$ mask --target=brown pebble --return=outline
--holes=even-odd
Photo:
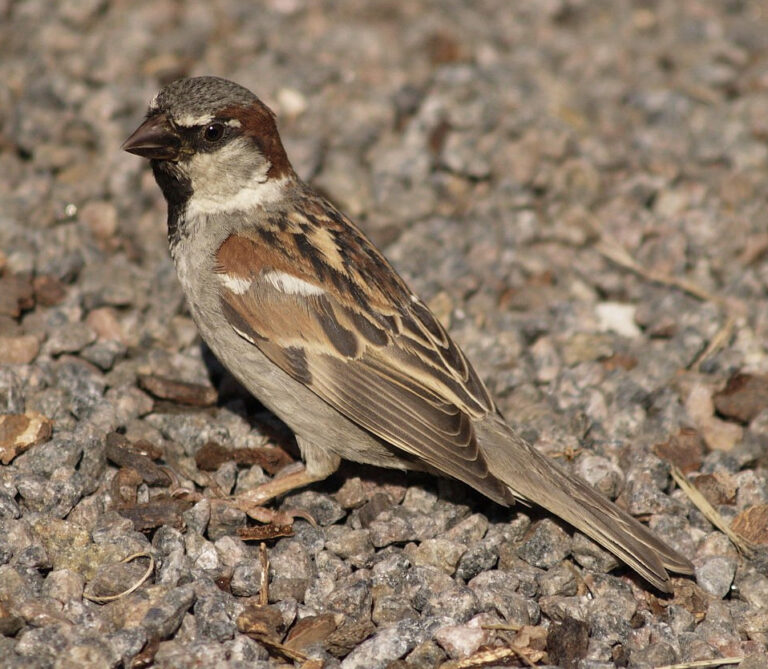
[[[714,395],[715,408],[722,415],[739,421],[743,423],[748,423],[757,416],[760,412],[768,407],[768,376],[738,373],[729,379],[725,388]]]
[[[144,439],[139,439],[131,443],[131,447],[134,452],[141,454],[153,460],[159,460],[164,454],[163,449]]]
[[[731,524],[731,529],[744,538],[754,543],[763,545],[768,544],[768,505],[764,504],[750,507],[738,514]]]
[[[150,502],[141,504],[121,506],[116,509],[120,515],[132,521],[135,531],[146,532],[165,525],[179,529],[185,526],[182,513],[192,507],[193,502],[186,500],[168,497],[153,498]]]
[[[102,307],[90,311],[87,316],[85,321],[88,326],[95,331],[101,340],[114,340],[123,341],[124,335],[121,325],[114,310],[109,307]]]
[[[326,613],[316,616],[308,616],[298,621],[291,629],[285,641],[285,645],[294,650],[302,651],[317,643],[321,643],[332,633],[337,629],[337,618],[336,614],[330,613]]]
[[[672,603],[682,607],[692,614],[694,618],[697,622],[703,620],[706,615],[711,597],[702,588],[692,581],[685,579],[681,579],[675,584],[674,597]]]
[[[273,639],[277,641],[281,639],[285,627],[282,615],[279,610],[270,606],[263,607],[254,605],[246,607],[238,616],[237,621],[237,627],[240,632],[256,638],[262,638]]]
[[[731,422],[725,421],[716,417],[712,389],[703,382],[697,381],[689,390],[685,402],[685,408],[689,417],[699,431],[709,449],[728,451],[741,441],[743,434],[743,428]]]
[[[19,336],[0,336],[0,364],[30,364],[37,356],[40,349],[40,343],[37,337],[33,335],[21,335]]]
[[[715,506],[722,505],[730,505],[734,504],[736,500],[737,486],[729,475],[718,471],[716,474],[702,474],[694,477],[691,481],[695,487],[699,490],[710,503]]]
[[[66,295],[66,289],[62,283],[54,277],[46,275],[36,276],[33,282],[34,295],[37,303],[43,306],[53,306],[60,303]]]
[[[49,440],[52,433],[52,422],[46,417],[36,412],[30,412],[25,414],[8,414],[0,416],[0,461],[3,465],[7,465],[17,456],[33,446]]]
[[[440,30],[431,33],[426,39],[425,48],[433,65],[442,65],[456,62],[466,57],[466,51],[455,36],[445,31]]]
[[[636,367],[638,363],[637,357],[624,353],[618,352],[601,361],[602,366],[608,371],[613,371],[617,369],[621,369],[626,371],[630,371]]]
[[[106,240],[114,236],[118,228],[118,214],[116,208],[111,204],[107,202],[92,201],[85,204],[81,210],[79,217],[86,224],[97,239]]]
[[[18,630],[24,626],[25,622],[24,618],[11,612],[11,611],[4,603],[0,602],[0,634],[9,637],[14,636]]]
[[[15,318],[7,315],[0,315],[0,336],[13,337],[21,335],[25,333],[25,331]]]
[[[555,624],[550,628],[547,638],[547,650],[553,663],[566,669],[575,669],[578,665],[580,660],[586,656],[589,639],[589,627],[585,622],[566,616],[562,623]]]
[[[359,516],[361,527],[366,528],[384,511],[392,507],[393,505],[391,498],[383,492],[374,494],[368,502],[360,509]]]
[[[340,656],[344,656],[351,652],[353,649],[374,633],[375,627],[370,618],[350,616],[344,619],[337,629],[326,638],[323,645],[330,654]]]
[[[258,465],[269,474],[273,475],[294,461],[283,449],[278,447],[238,448],[230,449],[213,442],[208,442],[197,451],[195,458],[198,468],[204,471],[216,471],[223,463],[231,461],[245,465]]]
[[[101,565],[95,575],[88,583],[84,590],[86,598],[106,598],[115,597],[128,590],[131,586],[140,581],[147,567],[140,561],[109,563]]]
[[[368,498],[362,482],[359,477],[347,477],[344,481],[340,489],[336,492],[334,496],[337,502],[345,509],[352,509],[361,507],[367,502]]]
[[[216,390],[212,387],[199,384],[174,380],[157,375],[139,375],[138,382],[140,387],[159,399],[163,399],[190,406],[205,407],[214,405],[218,398]]]
[[[138,494],[137,490],[142,481],[141,475],[134,469],[127,467],[122,467],[113,478],[110,485],[111,490],[111,494],[115,508],[128,508],[133,507],[137,504]]]
[[[10,316],[15,318],[19,317],[23,310],[28,310],[34,307],[34,292],[31,281],[18,275],[8,275],[0,278],[0,315]]]
[[[16,275],[12,278],[15,284],[15,288],[20,307],[22,311],[33,309],[35,305],[34,290],[31,279]]]
[[[686,474],[700,469],[705,450],[705,445],[701,436],[696,430],[689,428],[683,428],[666,442],[654,445],[653,452],[661,458],[676,465]]]
[[[108,459],[118,466],[125,468],[130,468],[138,473],[143,481],[149,485],[158,486],[167,486],[171,484],[171,478],[164,470],[145,455],[137,451],[133,445],[125,436],[112,432],[107,435],[105,453]]]

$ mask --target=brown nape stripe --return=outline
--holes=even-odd
[[[242,124],[243,135],[251,137],[271,165],[266,176],[276,179],[292,175],[294,172],[281,141],[277,128],[274,113],[265,105],[258,100],[247,108],[237,107],[225,108],[219,113],[223,117],[229,117],[239,120]]]

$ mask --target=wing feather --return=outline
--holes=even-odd
[[[319,286],[316,278],[310,291],[288,291],[280,287],[299,284],[294,281],[275,281],[275,272],[295,272],[290,276],[307,283],[312,281],[313,273],[289,270],[290,264],[272,261],[269,265],[252,262],[246,277],[251,283],[245,291],[233,292],[223,280],[218,292],[223,312],[233,328],[287,373],[305,385],[349,419],[400,450],[466,482],[503,502],[507,496],[489,471],[474,432],[473,421],[495,411],[488,392],[462,354],[430,311],[407,290],[392,269],[387,268],[399,283],[388,294],[389,301],[384,301],[382,290],[375,290],[370,301],[360,299],[360,290],[342,290],[345,281],[354,281],[349,275]],[[239,243],[254,248],[255,239],[247,238]],[[220,262],[222,273],[229,271],[225,263]],[[297,256],[291,255],[294,269]]]

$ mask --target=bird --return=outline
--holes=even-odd
[[[178,79],[162,88],[150,102],[145,119],[123,144],[123,150],[149,160],[155,179],[167,202],[167,230],[170,253],[192,317],[203,339],[218,359],[250,393],[293,431],[303,462],[294,470],[242,494],[241,503],[255,506],[332,475],[343,460],[396,469],[423,471],[460,480],[500,505],[537,504],[592,538],[661,591],[672,592],[670,572],[693,574],[693,564],[628,513],[543,455],[506,421],[477,372],[443,326],[357,225],[297,176],[282,144],[274,112],[246,87],[220,77],[204,76]]]

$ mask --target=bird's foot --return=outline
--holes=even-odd
[[[290,509],[279,511],[264,508],[264,504],[277,497],[317,481],[323,478],[309,474],[300,462],[283,469],[277,477],[252,489],[235,496],[231,500],[233,506],[243,511],[250,517],[260,522],[282,524],[291,524],[294,518],[303,518],[316,527],[316,522],[308,511],[300,509]]]

